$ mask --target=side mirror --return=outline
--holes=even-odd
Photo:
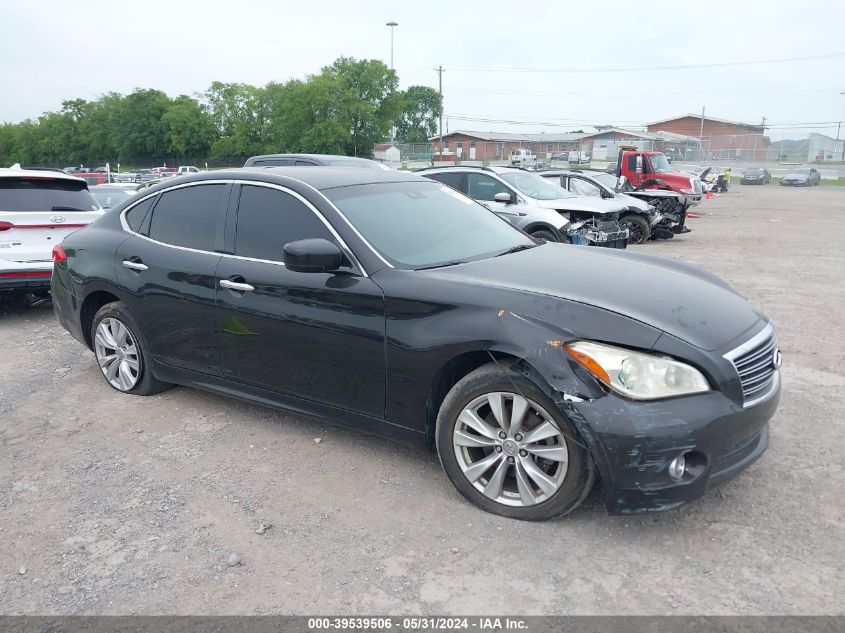
[[[618,190],[623,190],[627,182],[627,177],[623,175],[618,177],[616,188]]]
[[[512,194],[505,192],[499,192],[494,195],[494,201],[502,203],[509,204],[513,203],[513,198]]]
[[[637,155],[639,156],[636,156],[636,166],[635,171],[638,175],[643,173],[643,158],[641,155]]]
[[[312,273],[319,272],[330,272],[339,268],[343,262],[343,254],[337,245],[327,240],[321,238],[317,239],[306,239],[288,243],[284,247],[283,251],[284,263],[287,269],[296,272]]]

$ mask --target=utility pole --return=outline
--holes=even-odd
[[[443,102],[442,79],[442,74],[444,71],[442,64],[434,70],[438,72],[439,78],[440,113],[439,122],[439,149],[441,160],[443,160]]]
[[[399,25],[396,21],[391,21],[385,24],[390,28],[390,32],[391,36],[390,43],[390,69],[393,70],[394,68],[394,27]]]
[[[703,138],[703,132],[704,120],[705,112],[705,108],[703,105],[702,110],[702,112],[700,122],[700,138]]]

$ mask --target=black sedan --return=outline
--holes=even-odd
[[[788,173],[781,178],[780,184],[784,186],[811,186],[820,184],[820,173],[817,169],[805,167],[793,170]]]
[[[398,438],[421,441],[436,449],[448,478],[465,497],[487,511],[519,519],[541,520],[571,512],[600,480],[610,513],[666,510],[696,498],[757,460],[768,445],[768,423],[777,408],[780,392],[780,356],[771,323],[724,281],[689,264],[648,255],[535,241],[463,194],[430,180],[406,173],[321,167],[239,169],[199,174],[162,182],[112,210],[55,248],[52,284],[55,311],[64,328],[93,351],[107,385],[126,394],[151,395],[176,382]]]
[[[769,171],[763,167],[750,167],[743,172],[741,179],[741,184],[745,185],[748,184],[768,184],[771,180],[771,175]]]

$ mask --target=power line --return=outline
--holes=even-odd
[[[556,98],[565,98],[569,99],[577,98],[623,100],[630,99],[640,99],[653,96],[653,93],[629,93],[612,95],[583,93],[534,93],[507,91],[499,91],[478,89],[456,88],[452,92],[475,94],[482,94],[508,96],[531,97]],[[673,99],[683,100],[692,99],[706,100],[756,98],[774,96],[786,96],[805,97],[811,95],[833,95],[838,91],[832,90],[811,90],[807,91],[778,92],[726,95],[694,95],[690,94],[676,95],[662,95],[660,100]]]
[[[845,52],[797,57],[764,59],[760,60],[735,61],[699,64],[682,64],[646,67],[634,67],[622,68],[618,67],[606,68],[541,68],[505,66],[457,65],[448,65],[447,69],[464,70],[471,70],[485,72],[519,72],[542,73],[613,73],[695,69],[736,66],[755,65],[796,62],[845,57]]]

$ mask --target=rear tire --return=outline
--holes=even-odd
[[[552,400],[530,379],[505,365],[490,363],[475,370],[454,385],[443,401],[437,419],[435,437],[438,455],[448,478],[463,496],[483,510],[513,519],[541,521],[567,514],[576,508],[590,492],[596,480],[595,466],[577,431]]]
[[[95,314],[91,328],[91,342],[102,374],[109,386],[122,393],[145,396],[157,394],[170,388],[172,384],[160,381],[153,376],[148,360],[150,356],[144,342],[139,335],[140,329],[126,306],[123,302],[118,301],[104,305]]]
[[[649,240],[651,236],[651,229],[647,221],[638,215],[629,214],[620,218],[620,222],[628,226],[629,232],[629,244],[640,244]]]

